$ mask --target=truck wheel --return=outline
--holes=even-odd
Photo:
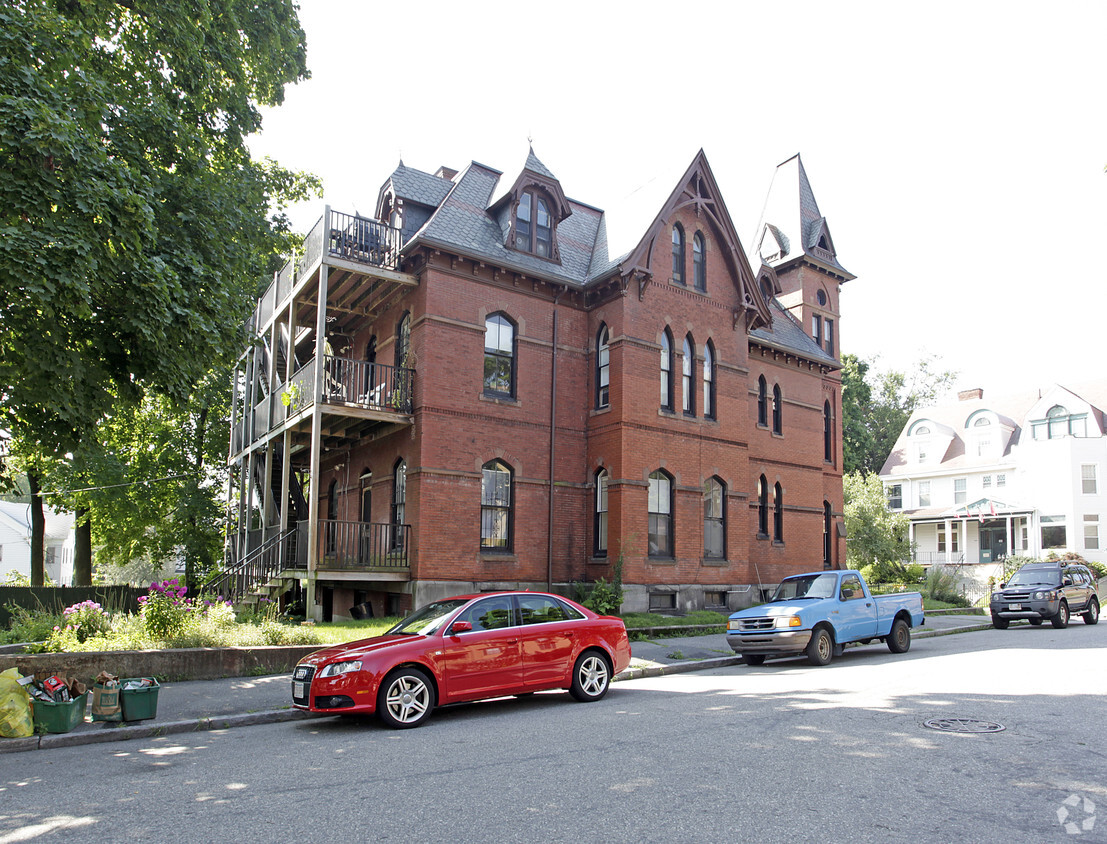
[[[1100,608],[1097,600],[1094,597],[1089,604],[1087,611],[1083,613],[1082,617],[1085,623],[1089,625],[1093,625],[1097,623],[1099,619]]]
[[[816,628],[805,651],[809,664],[822,666],[828,664],[831,660],[834,648],[832,637],[825,628]]]
[[[1053,627],[1057,629],[1062,629],[1068,626],[1070,616],[1068,606],[1066,601],[1062,600],[1059,606],[1058,612],[1050,620]]]
[[[1000,617],[992,614],[992,623],[994,628],[999,629],[1007,629],[1009,626],[1009,620]]]
[[[890,633],[886,641],[889,649],[893,654],[905,653],[909,650],[911,642],[911,633],[910,628],[904,619],[900,618],[893,622]]]
[[[742,656],[742,658],[745,664],[752,666],[760,666],[765,662],[766,656],[762,654],[746,654]]]

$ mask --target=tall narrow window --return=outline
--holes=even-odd
[[[685,284],[684,274],[685,256],[685,248],[684,233],[682,228],[679,224],[675,224],[672,230],[672,280],[679,284]]]
[[[697,231],[694,236],[693,241],[693,255],[694,285],[695,289],[705,293],[706,289],[705,243],[703,235]]]
[[[768,408],[767,383],[764,376],[759,376],[758,383],[757,412],[757,425],[764,427],[768,427]]]
[[[481,510],[481,548],[504,551],[511,551],[512,543],[511,527],[512,499],[512,471],[503,461],[495,460],[485,464],[482,469]]]
[[[665,472],[659,470],[649,475],[648,512],[648,552],[650,557],[660,557],[669,558],[673,557],[672,480]]]
[[[327,498],[327,520],[325,535],[325,554],[333,554],[336,552],[337,536],[337,515],[338,505],[336,491],[337,482],[332,480],[328,487]]]
[[[1098,485],[1097,480],[1097,464],[1081,464],[1081,484],[1082,494],[1087,494],[1092,495],[1097,494]]]
[[[781,484],[777,483],[774,488],[774,519],[773,538],[774,542],[783,542],[783,493]]]
[[[516,219],[515,244],[516,248],[527,252],[531,251],[532,219],[532,194],[526,192],[521,195],[516,210]]]
[[[817,314],[812,314],[812,337],[816,344],[821,347],[822,345],[822,317]]]
[[[596,388],[596,409],[609,407],[609,333],[606,325],[601,325],[596,342],[596,370],[595,374]]]
[[[834,356],[835,350],[834,321],[828,318],[824,319],[824,327],[825,349],[829,355]]]
[[[595,474],[595,512],[594,535],[594,556],[599,557],[607,556],[608,544],[608,476],[606,469],[601,468]]]
[[[551,217],[547,203],[543,198],[538,197],[536,202],[537,206],[534,249],[535,254],[541,257],[551,257],[552,231]]]
[[[695,412],[694,393],[694,343],[689,335],[684,339],[682,365],[682,408],[685,415],[693,416]]]
[[[828,462],[832,462],[833,458],[833,424],[830,403],[824,402],[823,416],[824,432],[824,461]]]
[[[409,366],[410,360],[410,350],[411,318],[410,313],[405,313],[398,324],[396,333],[395,354],[395,366],[398,368]]]
[[[714,419],[716,415],[716,388],[714,375],[715,369],[715,361],[714,348],[710,339],[704,347],[703,376],[703,417],[709,419]]]
[[[502,313],[490,315],[486,320],[484,366],[484,392],[491,395],[514,396],[515,390],[515,327]]]
[[[663,410],[673,410],[673,340],[667,327],[663,333],[661,343],[660,378],[660,405]]]
[[[406,513],[406,462],[402,459],[396,463],[394,470],[393,489],[391,507],[391,521],[393,528],[393,547],[402,547],[404,543],[404,528]]]
[[[824,569],[828,569],[832,568],[832,532],[833,526],[831,506],[829,502],[824,500],[823,507],[823,565]]]
[[[782,394],[779,385],[774,385],[772,401],[772,409],[773,419],[772,430],[774,434],[782,435],[782,420],[783,409]]]
[[[725,486],[718,478],[712,477],[705,482],[703,492],[704,534],[704,557],[710,559],[726,559],[725,496]]]
[[[762,474],[758,481],[757,489],[758,509],[758,536],[768,538],[768,526],[769,522],[768,513],[768,490],[766,477]]]

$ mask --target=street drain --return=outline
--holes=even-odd
[[[1005,726],[996,722],[962,718],[935,718],[924,721],[924,726],[936,730],[954,733],[994,733],[1006,730]]]

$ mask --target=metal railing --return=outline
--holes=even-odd
[[[412,385],[414,370],[327,355],[324,360],[324,383],[322,392],[323,400],[349,403],[380,410],[410,413],[412,405]]]
[[[319,569],[356,571],[361,570],[402,570],[409,568],[410,525],[402,525],[344,521],[340,520],[320,519],[319,524]]]
[[[273,536],[239,562],[229,565],[220,576],[202,587],[201,592],[206,595],[218,597],[236,603],[285,569],[295,567],[291,559],[296,549],[295,537],[296,528],[291,528],[282,534]]]
[[[332,210],[328,207],[304,239],[302,248],[298,254],[294,254],[274,276],[273,280],[259,299],[253,316],[247,320],[247,327],[251,333],[264,326],[277,309],[287,300],[297,280],[320,260],[325,250],[327,255],[358,263],[396,270],[399,262],[399,251],[403,243],[401,230],[373,219]]]

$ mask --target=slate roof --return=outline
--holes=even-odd
[[[385,187],[390,183],[397,197],[424,205],[436,207],[443,201],[453,186],[453,181],[404,166],[402,161],[386,182]]]
[[[768,345],[800,354],[804,358],[811,361],[825,364],[836,369],[840,366],[837,360],[829,354],[807,334],[793,315],[789,312],[775,298],[769,303],[772,316],[772,329],[758,328],[751,331],[750,336]]]
[[[572,199],[567,199],[571,213],[556,226],[560,265],[505,246],[510,207],[500,202],[519,174],[506,174],[474,161],[449,181],[401,166],[391,178],[398,193],[400,185],[427,198],[435,191],[445,191],[433,214],[403,248],[410,249],[421,244],[452,250],[504,268],[582,288],[612,272],[629,252],[609,253],[609,215],[604,211]],[[840,363],[818,345],[790,313],[774,300],[771,304],[772,327],[755,329],[751,335],[765,344],[800,355],[809,360],[837,368]],[[650,229],[679,180],[679,172],[669,181],[653,177],[626,198],[636,227],[621,226],[623,246],[633,250]],[[556,178],[531,150],[523,167],[550,179]],[[815,202],[808,186],[808,204]]]
[[[814,253],[820,233],[825,225],[825,219],[819,209],[799,153],[777,166],[756,232],[748,247],[751,265],[757,267],[763,263],[759,248],[769,228],[776,240],[786,248],[785,254],[768,262],[776,267],[805,256],[834,269],[849,279],[855,278],[838,261],[833,251]]]

